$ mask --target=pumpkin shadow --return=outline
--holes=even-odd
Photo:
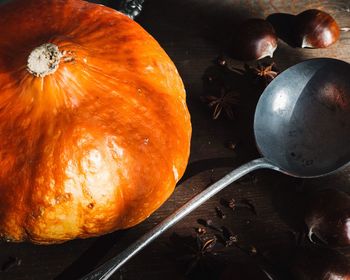
[[[215,168],[234,167],[237,165],[232,157],[228,157],[224,158],[218,158],[206,159],[193,162],[189,164],[188,165],[184,175],[183,176],[179,181],[178,184],[179,185],[181,184],[192,177],[193,177],[202,172],[210,170]]]

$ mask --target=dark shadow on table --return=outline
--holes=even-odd
[[[276,32],[277,36],[291,47],[295,48],[298,44],[297,43],[295,31],[295,27],[296,23],[295,21],[296,17],[294,15],[283,13],[275,13],[268,16],[267,19],[273,26]]]
[[[117,243],[119,239],[123,237],[127,232],[127,230],[122,230],[97,238],[95,242],[75,261],[54,279],[57,280],[77,280],[91,271],[100,263],[109,251],[113,245]]]

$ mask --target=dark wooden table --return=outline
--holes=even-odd
[[[63,280],[76,279],[119,252],[144,232],[151,228],[214,180],[218,179],[230,170],[251,159],[258,156],[252,134],[252,118],[257,97],[261,91],[238,75],[232,74],[233,88],[240,93],[240,102],[236,109],[237,113],[233,121],[222,116],[217,120],[212,120],[210,111],[199,97],[207,93],[208,77],[218,72],[216,60],[219,54],[228,47],[230,37],[238,22],[249,17],[257,17],[264,18],[273,13],[279,12],[296,14],[308,8],[320,8],[332,14],[342,27],[350,27],[350,2],[346,0],[340,1],[283,1],[251,0],[247,1],[227,0],[146,0],[142,14],[137,20],[142,26],[156,38],[176,64],[187,89],[189,109],[192,117],[193,135],[190,161],[186,174],[170,199],[146,221],[131,229],[88,240],[75,240],[61,245],[45,246],[38,246],[30,244],[0,244],[0,264],[6,263],[12,256],[21,260],[21,264],[1,273],[1,280],[58,279]],[[344,171],[334,175],[318,179],[303,180],[289,177],[270,171],[260,171],[231,186],[194,212],[166,233],[132,260],[116,275],[111,279],[185,279],[186,266],[176,257],[180,250],[171,237],[176,233],[183,236],[196,234],[194,229],[199,226],[198,219],[212,219],[215,225],[225,225],[233,230],[242,244],[252,245],[261,253],[273,255],[277,251],[282,254],[289,251],[294,242],[292,233],[304,228],[301,213],[304,192],[317,188],[330,186],[350,191],[349,172]],[[313,57],[333,57],[350,62],[350,33],[342,32],[340,42],[328,49],[318,50],[292,48],[281,40],[273,60],[281,70],[298,62]],[[232,198],[238,201],[247,200],[255,207],[257,215],[244,208],[231,211],[220,203]],[[233,247],[225,251],[225,259],[230,261],[243,260],[250,258],[240,250]],[[227,216],[224,220],[217,217],[215,207],[220,206]],[[231,141],[237,144],[235,149],[230,149],[226,144]],[[113,6],[113,1],[93,1]],[[242,68],[242,63],[236,61],[234,66]]]

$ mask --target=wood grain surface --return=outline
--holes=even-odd
[[[171,198],[155,213],[143,223],[131,229],[117,232],[102,237],[83,240],[76,240],[59,245],[47,246],[39,246],[26,243],[17,244],[9,243],[0,243],[0,265],[4,264],[11,258],[17,258],[21,260],[20,264],[0,273],[0,280],[38,280],[55,279],[62,280],[77,279],[116,254],[212,182],[220,178],[233,168],[258,156],[254,143],[252,127],[252,119],[256,102],[261,90],[239,75],[232,73],[230,77],[231,85],[240,95],[240,101],[236,109],[236,117],[233,121],[221,116],[218,120],[212,120],[210,111],[200,98],[207,93],[208,76],[215,75],[221,71],[216,64],[217,57],[229,47],[231,36],[238,23],[249,17],[265,18],[272,13],[289,13],[296,14],[308,8],[318,8],[328,12],[336,19],[341,27],[350,27],[350,2],[345,0],[341,1],[288,1],[190,0],[145,0],[143,13],[136,19],[144,28],[156,38],[176,64],[186,86],[188,105],[192,116],[193,134],[190,163],[184,176]],[[286,253],[294,245],[293,232],[297,232],[304,228],[302,217],[302,204],[305,193],[316,188],[333,187],[350,191],[350,173],[346,170],[337,174],[321,178],[305,180],[290,177],[270,171],[259,171],[233,184],[188,216],[124,266],[120,273],[115,274],[111,279],[185,279],[186,268],[176,257],[177,249],[170,240],[174,233],[182,235],[194,235],[199,219],[212,219],[215,224],[228,226],[237,234],[240,242],[254,246],[260,252],[274,256]],[[329,48],[318,50],[293,48],[281,40],[273,59],[280,71],[305,59],[316,57],[332,57],[350,62],[350,32],[342,32],[340,41]],[[257,215],[246,209],[230,211],[219,203],[232,198],[236,200],[248,200],[255,207]],[[245,260],[249,257],[236,248],[231,248],[225,252],[227,261]],[[224,220],[217,217],[215,207],[220,206],[227,216]],[[118,5],[113,1],[93,1],[114,7]],[[237,144],[235,149],[229,149],[226,144],[231,141]],[[242,68],[242,62],[234,62],[235,67]]]

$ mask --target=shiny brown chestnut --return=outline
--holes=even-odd
[[[340,29],[337,23],[332,16],[327,13],[320,10],[314,9],[304,11],[296,16],[295,24],[295,30],[296,40],[299,47],[306,48],[325,48],[335,43],[339,39],[340,33]]]
[[[308,234],[309,238],[312,242],[316,242],[316,238],[323,243],[331,247],[345,247],[350,245],[350,196],[344,192],[334,189],[326,189],[311,194],[308,200],[305,215],[305,222],[308,228],[309,233]]]
[[[268,21],[261,19],[248,19],[242,23],[239,27],[237,27],[233,35],[233,40],[232,45],[230,49],[230,56],[235,59],[244,61],[257,60],[261,59],[265,57],[272,57],[274,52],[277,47],[277,42],[278,38],[272,25]]]
[[[334,250],[328,248],[310,247],[301,247],[303,248],[298,248],[294,254],[291,258],[290,265],[290,269],[293,276],[295,280],[350,280],[350,263],[348,259],[342,254]]]

